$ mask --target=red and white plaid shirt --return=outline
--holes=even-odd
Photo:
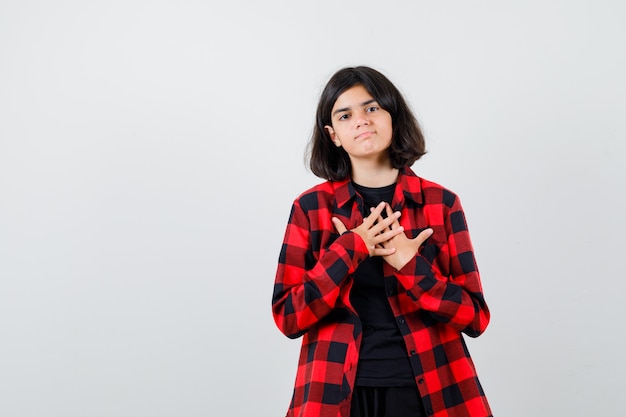
[[[439,185],[416,176],[410,168],[400,170],[391,207],[401,212],[400,223],[410,239],[429,226],[435,232],[424,244],[415,258],[398,271],[384,262],[384,280],[389,302],[406,345],[407,353],[427,415],[437,417],[488,417],[491,412],[463,338],[462,333],[475,338],[488,326],[490,315],[484,297],[464,214],[459,199],[455,194]],[[273,315],[278,328],[290,338],[303,337],[294,390],[287,417],[349,417],[351,396],[354,385],[362,335],[361,323],[349,299],[354,270],[370,255],[363,241],[356,233],[347,232],[339,236],[331,221],[331,217],[338,216],[350,231],[362,223],[363,200],[355,191],[350,179],[337,182],[327,181],[303,193],[294,202],[279,259],[273,295]]]

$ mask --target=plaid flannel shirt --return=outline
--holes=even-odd
[[[464,214],[458,196],[441,186],[416,176],[410,168],[404,168],[399,174],[392,204],[393,211],[401,211],[400,223],[410,239],[429,226],[434,232],[421,248],[416,257],[398,271],[384,262],[384,282],[389,302],[406,345],[407,353],[427,415],[437,417],[491,417],[491,411],[461,333],[475,338],[486,329],[490,316],[484,297]],[[350,180],[336,182],[328,181],[318,185],[300,195],[293,204],[278,263],[272,302],[272,311],[277,327],[290,338],[303,337],[293,396],[287,413],[287,417],[349,417],[351,396],[354,385],[362,335],[361,324],[349,299],[353,273],[361,262],[369,256],[367,248],[360,236],[349,231],[339,236],[330,220],[333,215],[341,219],[349,230],[362,224],[363,202]]]

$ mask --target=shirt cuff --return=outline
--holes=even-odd
[[[418,254],[399,270],[397,270],[395,274],[398,280],[404,289],[408,291],[414,289],[416,285],[419,285],[422,290],[426,291],[436,284],[437,281],[433,274],[431,266],[427,260]]]

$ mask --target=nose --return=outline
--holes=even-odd
[[[360,112],[356,115],[358,116],[355,118],[356,127],[364,126],[365,125],[369,125],[369,118],[367,117],[367,113],[363,112]]]

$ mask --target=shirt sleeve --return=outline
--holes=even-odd
[[[275,322],[280,331],[290,338],[298,338],[331,312],[336,306],[343,286],[359,264],[370,255],[366,246],[358,235],[349,231],[342,234],[324,252],[312,247],[313,234],[321,234],[319,224],[312,228],[311,219],[296,200],[293,205],[282,245],[275,280],[272,303],[272,311]]]
[[[434,267],[433,263],[439,262],[441,254],[430,256],[426,255],[426,248],[402,268],[394,272],[396,277],[409,296],[417,303],[420,309],[428,311],[436,320],[447,324],[472,337],[478,337],[486,328],[490,319],[490,313],[485,301],[477,265],[475,259],[466,221],[459,199],[455,196],[451,208],[445,212],[443,219],[447,249],[445,258],[449,264],[442,268]],[[448,271],[446,275],[439,271]]]

